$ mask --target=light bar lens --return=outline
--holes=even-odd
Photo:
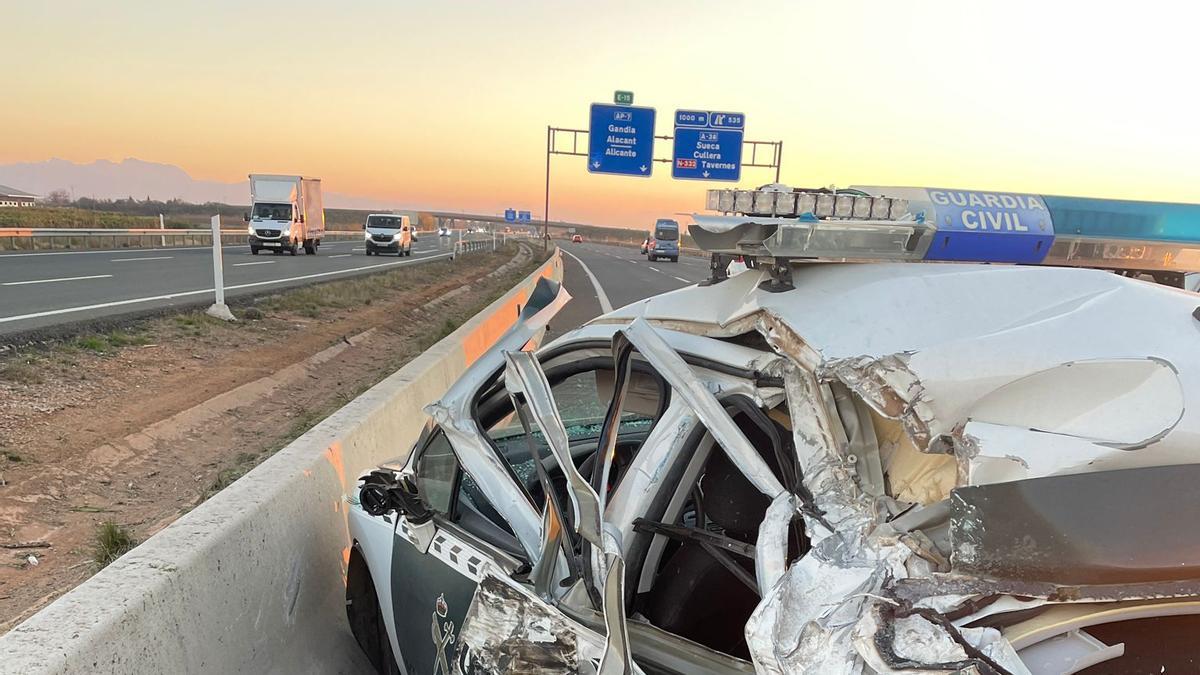
[[[810,193],[803,193],[798,196],[796,210],[798,216],[809,214],[816,215],[817,207],[817,195]]]
[[[735,202],[733,211],[741,213],[752,213],[755,191],[737,190],[735,193]]]
[[[753,203],[752,212],[756,214],[772,215],[774,211],[775,193],[771,192],[757,191],[753,193]]]
[[[789,217],[797,215],[796,211],[797,195],[792,192],[784,192],[776,194],[775,210],[775,214],[779,216]]]
[[[853,212],[855,197],[852,195],[837,195],[835,203],[834,216],[841,218],[849,218],[853,217]]]

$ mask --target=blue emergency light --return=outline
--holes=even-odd
[[[793,260],[867,261],[871,260],[944,261],[1059,265],[1149,272],[1200,272],[1200,205],[1082,198],[948,189],[864,186],[841,190],[802,191],[771,184],[759,190],[709,190],[707,207],[724,215],[695,215],[696,227],[690,231],[699,246],[709,252]]]

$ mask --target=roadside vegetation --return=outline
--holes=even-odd
[[[111,520],[105,520],[97,528],[92,556],[93,561],[101,568],[106,566],[136,546],[137,542],[125,527]]]

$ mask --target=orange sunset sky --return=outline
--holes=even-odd
[[[301,173],[321,177],[329,191],[386,199],[407,206],[494,213],[510,205],[542,215],[546,126],[585,126],[590,101],[611,102],[615,88],[635,91],[635,104],[658,108],[657,134],[668,134],[674,108],[740,111],[747,115],[747,138],[784,141],[782,181],[794,185],[927,185],[1176,201],[1200,201],[1196,17],[1195,3],[964,2],[960,0],[901,2],[406,2],[62,1],[7,3],[0,46],[5,75],[0,101],[0,163],[63,158],[81,162],[130,157],[179,165],[196,178],[234,182],[253,172]],[[705,184],[671,180],[668,164],[657,164],[651,180],[589,175],[581,157],[555,157],[552,171],[551,218],[640,227],[658,215],[702,209]],[[773,172],[746,168],[741,186],[770,182]],[[671,152],[661,140],[656,155]]]

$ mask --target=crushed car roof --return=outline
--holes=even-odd
[[[1189,452],[1200,436],[1200,411],[1183,404],[1200,396],[1200,322],[1193,315],[1200,303],[1195,294],[1097,270],[1002,265],[877,263],[873,264],[801,264],[793,267],[794,290],[772,293],[758,287],[768,274],[753,269],[715,285],[690,287],[637,302],[597,319],[594,323],[624,323],[640,316],[664,327],[711,337],[731,337],[758,330],[778,349],[807,364],[826,380],[841,380],[885,416],[902,419],[915,443],[925,449],[969,420],[1068,436],[1127,450],[1154,444],[1152,451],[1127,455],[1107,451],[1109,469],[1189,460],[1170,455]],[[1081,450],[1080,463],[1094,462],[1094,453]]]

